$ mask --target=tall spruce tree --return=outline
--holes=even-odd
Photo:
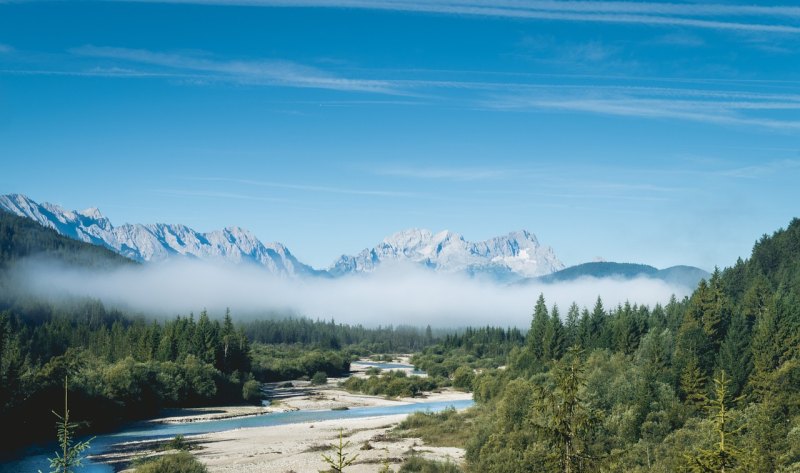
[[[535,306],[530,329],[526,339],[526,344],[528,349],[532,354],[535,361],[540,362],[544,359],[545,346],[544,347],[547,328],[550,322],[548,311],[543,294],[540,293]]]

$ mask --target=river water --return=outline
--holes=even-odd
[[[87,451],[88,455],[106,453],[112,445],[124,442],[145,440],[168,439],[180,434],[185,435],[201,434],[235,429],[340,419],[345,419],[403,414],[426,410],[436,412],[451,406],[460,409],[473,405],[473,400],[426,402],[373,407],[358,407],[343,411],[295,411],[265,414],[256,416],[200,422],[173,424],[138,423],[117,432],[98,436],[91,443],[91,448]],[[8,461],[0,465],[0,473],[35,473],[40,470],[45,473],[49,471],[48,457],[52,457],[57,445],[54,443],[50,445],[30,447],[20,459]],[[87,458],[83,467],[76,470],[81,473],[110,473],[114,471],[111,466],[92,462]]]

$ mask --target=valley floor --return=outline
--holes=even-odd
[[[347,469],[348,473],[375,472],[386,462],[396,471],[403,459],[411,455],[418,455],[424,458],[461,463],[464,456],[463,449],[426,446],[420,439],[395,437],[387,434],[408,415],[398,414],[363,418],[353,418],[316,422],[239,429],[186,437],[198,449],[191,451],[212,473],[236,472],[314,473],[328,469],[321,454],[332,454],[331,445],[338,442],[340,428],[343,432],[344,440],[351,443],[344,451],[350,456],[358,454],[357,461]],[[293,410],[324,410],[439,401],[471,400],[472,394],[447,390],[436,393],[429,393],[424,397],[392,400],[381,397],[348,393],[336,386],[337,379],[331,379],[327,386],[315,387],[296,381],[291,389],[275,388],[280,400],[267,407],[226,407],[202,409],[170,410],[165,416],[150,422],[180,423]],[[128,445],[127,452],[105,460],[125,463],[135,457],[148,454],[149,445]]]

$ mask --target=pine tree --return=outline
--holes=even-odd
[[[346,467],[352,465],[359,456],[358,454],[353,455],[345,452],[345,449],[349,447],[351,441],[343,442],[343,429],[339,429],[339,438],[338,445],[336,444],[332,445],[333,455],[322,454],[323,459],[331,468],[332,472],[338,473],[342,473]]]
[[[570,347],[579,342],[579,332],[580,314],[578,305],[573,301],[568,310],[565,327],[565,346]]]
[[[544,357],[544,346],[547,328],[549,323],[549,316],[545,301],[543,294],[540,294],[535,307],[530,330],[526,338],[526,343],[529,350],[532,354],[535,361],[542,361]]]
[[[750,349],[750,342],[751,334],[745,316],[740,313],[733,317],[727,334],[720,347],[718,358],[718,364],[720,369],[724,372],[730,374],[730,391],[732,396],[738,396],[741,392],[753,368],[752,356]]]
[[[591,340],[587,346],[591,348],[610,348],[606,335],[606,322],[607,314],[603,306],[602,299],[598,296],[590,318],[589,335]]]
[[[713,350],[716,351],[722,342],[731,315],[728,301],[722,290],[721,274],[718,268],[716,268],[710,279],[707,288],[700,301],[701,307],[701,315],[700,319],[704,331],[710,343]]]
[[[680,387],[683,394],[685,404],[696,410],[700,410],[707,404],[706,385],[706,378],[699,366],[695,357],[691,357],[681,373],[680,380]]]
[[[557,360],[562,357],[566,348],[565,331],[562,323],[557,305],[554,305],[551,311],[551,315],[546,329],[543,344],[543,358],[545,361],[550,360]]]
[[[738,458],[741,452],[731,443],[735,437],[744,427],[732,428],[730,414],[727,406],[730,402],[729,379],[723,370],[718,377],[714,379],[715,387],[715,397],[709,407],[713,419],[715,432],[718,436],[718,440],[712,450],[700,449],[696,456],[689,458],[689,467],[693,472],[702,473],[724,473],[733,471],[738,463]]]
[[[55,452],[55,457],[49,459],[50,463],[51,473],[72,473],[74,468],[82,466],[82,462],[83,458],[81,454],[90,447],[90,443],[93,438],[83,442],[74,442],[74,431],[77,425],[69,421],[68,397],[68,378],[64,377],[64,412],[63,416],[55,412],[52,413],[59,419],[57,425],[59,445],[62,452]]]
[[[592,460],[588,450],[587,441],[591,436],[597,421],[592,408],[581,395],[581,390],[585,385],[584,370],[581,358],[581,351],[572,347],[561,361],[557,363],[552,371],[555,389],[551,390],[539,386],[533,406],[541,415],[533,416],[533,420],[541,418],[541,422],[534,420],[532,426],[543,438],[551,448],[558,471],[569,473],[580,471],[580,465]]]

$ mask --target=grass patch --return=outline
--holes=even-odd
[[[412,456],[405,461],[399,469],[399,473],[462,473],[462,470],[455,464],[448,462],[446,463],[429,460],[416,456]]]
[[[419,437],[428,445],[435,446],[464,448],[467,442],[472,436],[474,421],[476,415],[471,409],[461,413],[451,407],[437,413],[427,412],[419,412],[411,414],[392,431],[394,435],[405,437]]]
[[[157,451],[167,451],[172,450],[185,451],[194,450],[199,448],[196,442],[191,442],[185,439],[184,435],[178,434],[173,439],[169,440],[158,446]]]
[[[319,452],[331,450],[331,445],[327,444],[315,444],[317,445],[312,445],[307,448],[308,449],[304,450],[305,453],[312,452]]]
[[[137,473],[208,473],[206,467],[190,454],[187,452],[183,451],[175,454],[168,454],[145,460],[137,465],[134,471]]]

